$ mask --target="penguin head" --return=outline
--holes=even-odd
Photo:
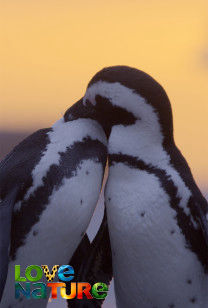
[[[127,138],[139,133],[144,142],[157,142],[168,143],[173,142],[173,130],[171,106],[167,94],[159,83],[155,81],[152,77],[140,70],[126,66],[115,66],[105,68],[98,72],[91,80],[88,85],[87,90],[83,99],[83,105],[88,106],[93,105],[96,110],[96,118],[103,127],[108,138],[113,133],[118,140],[118,135],[125,137],[125,132]]]

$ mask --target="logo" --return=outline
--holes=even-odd
[[[50,271],[47,265],[29,265],[25,270],[24,276],[21,276],[21,265],[15,265],[15,298],[18,299],[22,296],[28,299],[40,299],[47,298],[47,288],[50,288],[51,292],[51,296],[50,299],[57,299],[58,290],[60,287],[60,294],[63,299],[72,299],[76,298],[81,300],[84,297],[88,299],[104,299],[107,295],[108,290],[108,286],[104,283],[98,282],[91,286],[91,284],[87,282],[71,282],[74,278],[75,273],[73,267],[69,265],[54,265]],[[68,287],[70,282],[70,294],[66,294],[66,282]],[[40,281],[42,278],[44,274],[48,282],[46,283]],[[56,274],[61,282],[53,282]]]

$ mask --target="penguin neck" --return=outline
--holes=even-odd
[[[169,138],[169,141],[162,133],[159,123],[156,125],[148,126],[147,124],[143,124],[141,121],[137,121],[134,125],[129,126],[117,125],[112,128],[109,140],[108,150],[109,154],[117,154],[121,156],[130,156],[142,161],[149,165],[163,168],[169,165],[170,161],[170,157],[168,153],[167,148],[174,146],[173,138]]]

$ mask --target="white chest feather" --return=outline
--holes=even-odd
[[[19,264],[23,270],[29,265],[33,264],[42,265],[47,264],[51,269],[53,265],[69,264],[68,263],[72,255],[82,238],[86,230],[96,205],[102,181],[102,170],[103,168],[101,163],[96,163],[90,160],[85,160],[77,170],[77,174],[69,179],[65,178],[61,187],[57,190],[53,189],[48,205],[41,215],[39,220],[27,235],[24,245],[18,248],[15,261],[10,261],[9,266],[8,275],[4,293],[0,307],[23,307],[37,307],[37,303],[34,299],[30,301],[26,299],[20,302],[14,298],[14,265]],[[39,300],[38,307],[46,307],[47,301]]]
[[[207,292],[208,281],[196,256],[189,250],[185,248],[186,244],[184,236],[183,236],[175,218],[176,212],[170,206],[170,201],[169,197],[162,187],[158,179],[155,175],[129,167],[121,163],[118,163],[110,168],[110,172],[108,182],[106,188],[106,198],[108,219],[113,258],[114,273],[118,307],[162,308],[171,307],[186,308],[193,307],[202,308],[206,307],[205,303],[208,303]]]

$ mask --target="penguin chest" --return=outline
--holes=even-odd
[[[31,227],[29,233],[25,235],[23,244],[17,248],[16,256],[27,262],[33,260],[34,264],[40,264],[39,262],[46,262],[41,264],[46,264],[50,261],[56,263],[61,261],[60,258],[68,261],[85,232],[88,225],[96,204],[102,179],[102,166],[100,163],[96,163],[90,160],[87,160],[82,162],[81,166],[77,170],[76,174],[69,178],[64,178],[61,184],[58,188],[54,188],[43,211],[40,213],[38,222]],[[24,219],[30,219],[30,217],[25,217],[21,223],[24,224]],[[31,210],[30,214],[32,217],[33,213]],[[18,236],[18,229],[17,231],[17,238]],[[29,208],[30,204],[27,205]]]
[[[158,179],[153,175],[145,171],[142,171],[131,168],[123,164],[117,164],[111,168],[109,179],[106,188],[106,196],[108,213],[110,223],[113,223],[113,229],[118,232],[123,234],[131,234],[132,239],[142,240],[143,236],[147,239],[147,243],[156,241],[158,245],[158,236],[164,237],[164,228],[171,231],[171,228],[175,227],[176,223],[174,219],[175,211],[169,206],[169,197],[165,192],[161,186]]]
[[[32,211],[25,211],[20,207],[19,211],[22,211],[22,215],[17,215],[12,227],[15,229],[16,235],[12,242],[12,249],[15,253],[9,263],[8,274],[5,289],[2,300],[2,307],[23,307],[27,307],[29,302],[31,307],[37,307],[37,303],[32,300],[28,302],[27,298],[22,301],[18,301],[10,294],[14,294],[14,271],[15,265],[20,265],[23,272],[28,265],[48,265],[50,269],[55,265],[59,265],[68,264],[74,252],[82,238],[86,230],[96,205],[101,185],[102,179],[103,168],[101,163],[97,163],[91,160],[87,160],[82,162],[81,166],[77,170],[76,174],[70,178],[64,178],[61,185],[56,189],[53,190],[44,209],[40,214],[38,222],[31,226],[30,230],[22,239],[22,234],[17,226],[22,226],[23,230],[34,213]],[[48,300],[39,300],[39,307],[46,307]]]
[[[170,197],[164,190],[157,177],[153,174],[131,168],[121,163],[111,166],[110,174],[106,189],[107,210],[110,236],[112,247],[114,275],[117,298],[119,302],[118,307],[125,307],[127,298],[131,301],[130,306],[133,307],[151,308],[156,307],[175,307],[186,308],[190,307],[191,303],[197,301],[196,307],[204,307],[204,300],[207,296],[205,291],[208,285],[206,276],[201,265],[197,259],[196,255],[186,248],[186,241],[177,223],[175,210],[170,205]]]

